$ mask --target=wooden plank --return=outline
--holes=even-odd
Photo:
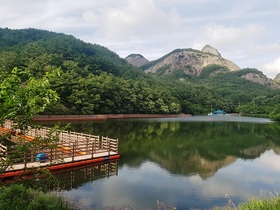
[[[26,164],[26,168],[32,168],[48,166],[50,163],[51,162],[47,161],[43,163],[34,161],[35,162],[30,162]],[[25,168],[25,164],[21,163],[23,164],[14,164],[9,167],[8,167],[6,171],[21,170]],[[73,162],[72,158],[70,157],[65,157],[67,158],[57,159],[57,160],[52,162],[52,164],[60,164]],[[74,157],[74,161],[80,161],[85,160],[92,159],[92,156],[90,155],[82,155],[80,156],[76,156]],[[96,158],[105,157],[109,155],[107,151],[99,151],[99,153],[94,154],[93,158]],[[110,155],[118,155],[115,153],[111,153]]]

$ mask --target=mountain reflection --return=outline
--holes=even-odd
[[[107,120],[109,121],[95,122],[72,123],[70,129],[81,132],[114,137],[119,139],[119,152],[121,156],[120,166],[125,164],[131,167],[139,167],[144,161],[149,160],[154,162],[172,173],[187,176],[198,174],[201,178],[206,179],[214,175],[219,169],[232,163],[239,158],[244,159],[254,159],[258,157],[267,150],[272,149],[279,155],[280,148],[280,127],[279,123],[269,123],[265,124],[255,123],[227,122],[197,122],[153,120]]]

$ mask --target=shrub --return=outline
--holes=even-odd
[[[0,209],[3,210],[70,210],[72,209],[69,204],[60,197],[52,194],[44,193],[41,191],[36,191],[29,188],[27,188],[21,185],[14,185],[16,184],[9,186],[5,187],[1,187],[0,192]]]
[[[40,194],[34,199],[32,201],[28,206],[27,210],[69,210],[70,208],[68,204],[60,197],[54,195],[46,194]]]
[[[21,185],[13,185],[9,187],[2,187],[0,193],[0,209],[5,210],[16,209],[20,209],[20,207],[26,207],[30,203],[32,199],[32,195],[29,190]]]

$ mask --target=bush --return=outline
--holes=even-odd
[[[29,190],[24,187],[20,185],[12,185],[14,186],[6,187],[2,187],[0,193],[0,209],[5,210],[16,209],[20,209],[20,207],[26,207],[30,203],[33,198],[32,199],[32,195]]]
[[[32,201],[28,206],[27,210],[69,210],[70,208],[68,204],[61,198],[54,195],[46,194],[40,194],[34,199]]]
[[[72,209],[69,204],[60,197],[55,195],[44,193],[40,191],[36,191],[25,187],[21,185],[10,185],[12,186],[2,187],[0,189],[0,209],[3,210],[70,210]]]

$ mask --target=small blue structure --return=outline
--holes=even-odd
[[[37,161],[42,163],[47,161],[48,160],[48,156],[44,153],[38,153],[36,156],[36,161]]]
[[[210,116],[215,115],[227,115],[227,113],[222,110],[219,109],[215,111],[208,114],[208,115],[212,115]]]

